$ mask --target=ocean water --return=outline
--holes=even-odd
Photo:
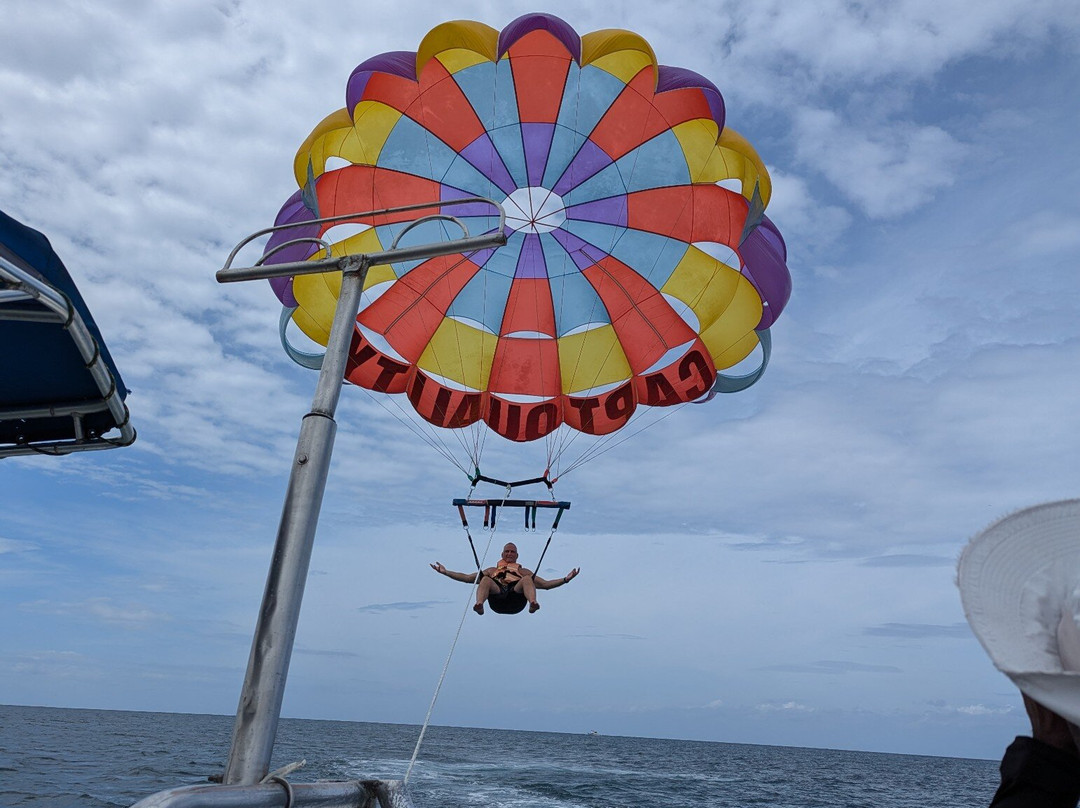
[[[997,784],[997,763],[989,761],[721,743],[441,727],[431,727],[409,782],[409,795],[416,808],[653,808],[766,806],[773,808],[985,808]],[[0,808],[102,808],[129,805],[162,789],[206,782],[207,776],[221,772],[227,755],[233,717],[220,716],[0,706]],[[282,719],[272,767],[305,758],[309,763],[289,777],[295,782],[329,779],[403,778],[417,737],[418,726]]]

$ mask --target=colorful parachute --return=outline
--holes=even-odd
[[[498,31],[478,22],[449,22],[432,29],[415,52],[384,53],[358,65],[347,83],[346,106],[317,125],[296,155],[295,171],[300,190],[281,208],[277,225],[401,205],[483,196],[504,205],[509,238],[505,248],[370,269],[345,378],[356,385],[387,393],[405,393],[420,416],[440,427],[460,427],[481,421],[511,441],[535,440],[563,425],[591,434],[604,435],[622,427],[640,405],[664,407],[747,386],[758,374],[729,379],[721,372],[747,358],[761,342],[767,351],[768,329],[789,299],[790,283],[783,240],[764,212],[772,187],[760,158],[744,138],[725,127],[722,95],[710,81],[688,70],[658,65],[649,43],[631,31],[605,30],[579,36],[567,23],[547,14],[529,14]],[[295,323],[309,338],[326,345],[341,275],[300,275],[271,282]],[[409,217],[382,217],[344,234],[315,224],[303,235],[327,237],[336,254],[373,252],[389,248]],[[282,246],[299,232],[293,229],[270,240],[268,263],[302,260],[322,251],[308,243]],[[460,218],[474,235],[497,226],[490,207],[472,204],[444,211]],[[406,239],[436,241],[445,223],[428,223],[408,232]]]

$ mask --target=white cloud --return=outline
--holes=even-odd
[[[1004,715],[1013,712],[1012,706],[998,707],[991,707],[981,704],[971,704],[973,705],[960,706],[955,708],[956,712],[966,715],[975,716],[998,715]]]
[[[960,0],[903,0],[891,3],[853,3],[836,0],[794,5],[778,0],[750,4],[728,3],[723,6],[733,21],[732,30],[722,34],[730,60],[755,68],[763,63],[767,71],[785,71],[816,87],[873,83],[886,78],[925,79],[949,64],[973,55],[1010,56],[1057,29],[1074,37],[1080,29],[1080,15],[1068,0],[1043,0],[1039,2],[1000,0],[973,6]]]
[[[92,620],[124,627],[142,629],[153,623],[170,620],[169,616],[152,610],[140,604],[128,603],[119,606],[111,597],[95,597],[81,602],[65,602],[42,600],[20,604],[20,610],[35,613]]]
[[[92,671],[88,669],[88,660],[84,655],[71,651],[57,651],[50,650],[18,654],[8,662],[15,673],[33,677],[62,678],[72,679],[85,677],[89,674],[90,678],[100,677],[100,671]]]
[[[1018,262],[1038,260],[1046,256],[1055,256],[1065,253],[1076,254],[1080,245],[1080,216],[1066,211],[1042,211],[1034,216],[1029,216],[1017,222],[1008,234],[1013,244]]]
[[[761,712],[808,713],[816,712],[816,708],[793,701],[787,701],[785,702],[772,702],[759,704],[756,709]]]
[[[929,200],[935,191],[953,184],[964,150],[954,137],[937,126],[919,126],[909,123],[888,122],[875,130],[860,129],[843,120],[837,112],[823,109],[800,109],[795,116],[796,151],[800,159],[821,173],[871,218],[884,218],[909,212]]]
[[[9,554],[14,554],[31,552],[38,549],[36,545],[30,542],[0,537],[0,555]]]

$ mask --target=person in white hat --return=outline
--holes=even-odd
[[[1080,799],[1080,499],[1036,505],[1000,520],[972,539],[960,557],[957,580],[968,623],[996,666],[1019,687],[1032,727],[1032,737],[1019,736],[1007,749],[1001,764],[1001,784],[991,804],[992,808],[1076,808]]]

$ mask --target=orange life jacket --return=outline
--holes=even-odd
[[[509,583],[515,583],[522,578],[521,572],[522,566],[516,563],[509,563],[500,559],[497,564],[494,579],[504,579]]]

